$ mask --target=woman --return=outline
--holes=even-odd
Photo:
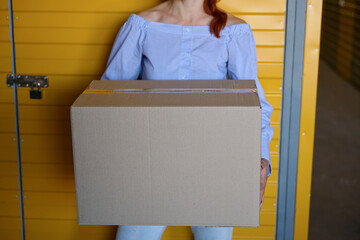
[[[188,79],[195,80],[209,79],[226,80],[228,75],[230,79],[255,79],[262,108],[261,168],[261,188],[260,197],[262,206],[267,179],[271,173],[271,163],[269,149],[269,144],[275,131],[270,125],[270,117],[273,111],[272,107],[265,99],[265,95],[257,77],[256,51],[254,38],[249,24],[216,7],[217,0],[169,0],[138,14],[131,14],[118,33],[113,46],[108,60],[106,69],[100,80],[137,80],[140,74],[140,79],[149,80],[184,80]],[[131,226],[127,225],[118,227],[116,239],[121,240],[155,240],[160,239],[166,226]],[[233,227],[218,227],[190,226],[196,240],[227,240],[232,238]]]

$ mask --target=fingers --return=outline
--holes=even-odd
[[[263,205],[264,199],[264,192],[262,192],[260,200],[260,211],[262,206]]]
[[[264,190],[262,185],[261,183],[260,196],[260,209],[261,211],[262,202],[263,204],[264,194]]]
[[[261,181],[260,192],[260,210],[263,203],[264,199],[264,195],[267,181],[265,180],[266,181]]]
[[[267,182],[267,175],[269,167],[268,160],[262,158],[261,161],[261,172],[260,177],[261,175],[260,184],[260,211],[264,200],[264,194]]]

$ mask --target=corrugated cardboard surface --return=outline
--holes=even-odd
[[[261,112],[257,92],[247,93],[150,93],[149,96],[158,95],[158,101],[153,101],[153,97],[148,98],[149,102],[143,100],[144,93],[82,94],[71,107],[71,122],[73,143],[78,219],[79,224],[114,225],[174,225],[189,226],[193,225],[216,226],[259,226],[260,162]],[[89,88],[93,89],[146,88],[200,88],[219,87],[234,88],[255,87],[254,81],[232,80],[164,81],[93,81]],[[209,102],[222,104],[211,106]]]

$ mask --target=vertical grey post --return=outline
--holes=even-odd
[[[24,218],[23,199],[22,176],[21,154],[20,141],[21,143],[19,128],[19,115],[18,106],[17,87],[17,83],[14,83],[13,86],[14,99],[15,111],[15,121],[17,145],[17,152],[18,170],[19,174],[18,177],[20,197],[20,212],[22,228],[22,239],[25,240],[25,222]],[[12,0],[8,0],[9,20],[10,39],[11,45],[11,57],[12,65],[13,77],[16,78],[16,70],[15,55],[14,32],[13,13],[12,4]]]
[[[296,197],[299,136],[302,87],[304,51],[305,35],[306,12],[307,4],[307,0],[287,0],[286,5],[285,43],[284,60],[282,105],[281,120],[280,144],[277,204],[276,237],[277,240],[289,240],[294,238],[295,209]]]

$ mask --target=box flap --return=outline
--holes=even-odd
[[[91,106],[161,106],[239,106],[260,107],[260,104],[255,82],[254,80],[188,80],[184,81],[164,80],[123,80],[119,81],[107,80],[93,80],[90,84],[72,105],[72,107]]]

